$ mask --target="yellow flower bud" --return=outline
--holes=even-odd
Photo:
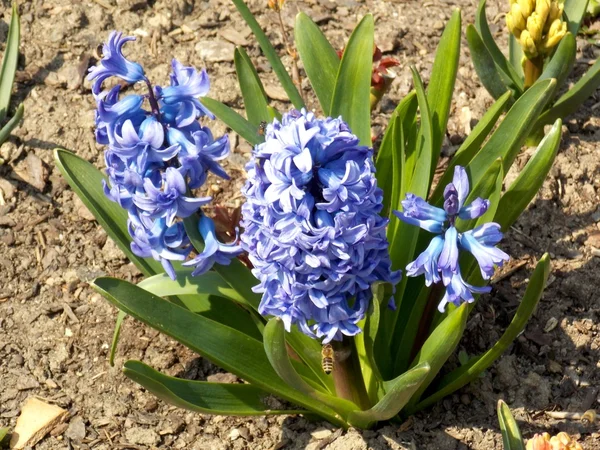
[[[521,10],[521,12],[525,19],[532,14],[532,13],[535,9],[536,5],[536,0],[518,0],[518,3]]]
[[[512,5],[511,10],[506,17],[508,27],[509,26],[509,30],[517,37],[519,37],[521,32],[526,28],[526,19],[523,15],[519,4],[516,3]],[[508,25],[510,19],[511,25]]]
[[[527,441],[526,450],[583,450],[582,446],[574,440],[565,432],[561,432],[557,435],[552,437],[547,433],[543,433],[542,435],[537,434],[531,439]]]
[[[527,19],[527,29],[531,37],[538,46],[541,41],[544,25],[544,20],[539,16],[537,12],[533,12]]]
[[[551,7],[551,0],[537,0],[536,3],[535,8],[535,12],[539,16],[542,23],[544,23],[548,17]]]
[[[543,51],[547,52],[557,45],[560,41],[567,33],[567,24],[563,21],[557,18],[551,25],[545,40],[543,44]]]
[[[531,36],[528,30],[524,30],[521,34],[519,41],[522,47],[524,53],[527,58],[532,59],[538,56],[539,53],[534,40]]]

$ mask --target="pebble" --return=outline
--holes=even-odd
[[[152,446],[156,446],[160,440],[160,436],[153,430],[140,427],[132,427],[125,432],[125,436],[128,442],[128,443],[132,444]]]
[[[196,52],[205,62],[232,62],[234,58],[234,54],[235,46],[229,42],[218,40],[202,41],[198,41],[195,47]]]
[[[311,435],[314,439],[319,440],[324,439],[328,437],[333,433],[331,430],[322,428],[324,429],[318,429],[312,432]]]
[[[85,437],[86,433],[85,426],[83,419],[79,416],[76,416],[70,423],[65,433],[65,436],[77,442],[82,441]]]
[[[234,29],[230,28],[226,28],[218,33],[222,38],[238,46],[247,46],[248,42],[244,35]]]
[[[234,441],[240,437],[240,433],[238,429],[235,428],[229,433],[228,438],[232,441]]]

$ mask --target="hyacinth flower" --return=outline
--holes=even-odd
[[[161,263],[171,278],[176,277],[172,261],[184,261],[192,250],[181,220],[189,217],[211,201],[210,197],[190,197],[188,190],[202,187],[209,171],[223,178],[229,178],[219,163],[230,152],[227,135],[215,140],[209,129],[198,122],[202,116],[214,117],[200,102],[198,98],[207,94],[210,85],[207,73],[183,66],[179,61],[173,60],[169,87],[152,86],[141,65],[127,59],[123,54],[123,45],[135,38],[123,36],[121,32],[112,32],[103,47],[103,56],[97,65],[91,68],[88,78],[93,82],[92,91],[97,101],[96,122],[96,136],[99,144],[107,145],[105,156],[109,181],[103,183],[106,196],[127,210],[129,217],[128,229],[132,239],[131,250],[138,257],[152,257]],[[212,242],[207,257],[197,257],[191,261],[201,261],[193,272],[197,275],[211,269],[214,260],[224,265],[232,258],[240,254],[241,250],[236,244],[221,246]],[[145,95],[131,94],[122,96],[120,84],[103,92],[103,83],[112,76],[131,84],[143,82],[149,91]],[[206,222],[212,220],[203,216],[201,227],[207,228]]]
[[[460,57],[461,16],[456,10],[442,35],[431,73],[428,95],[417,72],[413,70],[414,89],[398,105],[376,148],[371,148],[371,117],[370,102],[374,40],[374,16],[366,14],[349,38],[341,59],[318,27],[305,13],[296,17],[294,46],[319,104],[309,113],[303,100],[307,84],[296,84],[243,0],[233,2],[258,39],[264,54],[293,106],[282,113],[271,104],[253,62],[241,47],[235,50],[234,62],[245,111],[241,114],[210,96],[207,75],[173,61],[169,87],[156,86],[121,56],[122,36],[110,40],[110,61],[101,62],[95,77],[105,79],[110,70],[141,86],[128,96],[128,87],[97,86],[96,137],[105,146],[106,180],[90,163],[65,150],[56,150],[57,166],[100,223],[146,278],[136,284],[108,277],[97,278],[91,285],[121,311],[155,328],[245,381],[225,384],[169,377],[138,361],[126,361],[123,373],[163,400],[201,413],[234,415],[315,414],[339,426],[365,428],[394,418],[401,420],[459,390],[492,365],[522,331],[540,299],[550,268],[548,255],[541,256],[510,326],[497,343],[459,368],[443,367],[459,347],[472,308],[467,305],[478,294],[490,290],[475,278],[489,279],[508,256],[495,246],[535,196],[550,169],[560,141],[561,124],[558,120],[512,184],[504,179],[555,81],[540,81],[521,95],[510,110],[507,95],[491,107],[456,153],[434,190],[431,185],[444,139]],[[215,139],[207,125],[212,114],[254,148],[247,166],[240,227],[234,218],[225,226],[208,216],[206,199],[190,191],[204,186],[208,175],[227,178],[222,163],[230,151],[226,137]],[[297,409],[274,408],[270,395],[281,398]],[[219,212],[228,205],[219,205],[215,217],[240,217]],[[440,314],[434,309],[445,291]]]
[[[258,312],[282,318],[287,332],[294,323],[307,335],[327,343],[360,333],[357,323],[363,319],[372,297],[370,286],[376,281],[399,282],[400,273],[391,270],[385,233],[386,219],[379,215],[382,208],[382,191],[377,187],[372,159],[372,149],[361,145],[341,118],[318,119],[314,114],[303,110],[293,110],[267,126],[264,142],[254,149],[253,158],[247,166],[248,180],[243,190],[246,200],[242,208],[244,231],[241,236],[242,245],[254,266],[253,272],[260,282],[256,290],[263,295]]]
[[[487,293],[492,289],[488,286],[476,287],[464,281],[459,264],[460,250],[470,252],[478,262],[482,277],[487,281],[493,275],[495,265],[500,267],[510,258],[507,254],[494,246],[503,238],[499,223],[485,223],[472,230],[459,232],[455,226],[456,219],[476,219],[486,213],[490,201],[478,198],[465,206],[465,202],[470,191],[467,173],[463,167],[455,166],[453,180],[444,189],[443,208],[432,206],[423,199],[412,194],[407,194],[406,199],[402,201],[403,211],[394,211],[395,216],[405,222],[436,234],[425,251],[406,267],[406,275],[411,276],[418,276],[424,273],[426,286],[442,281],[446,288],[446,292],[438,307],[443,313],[448,302],[458,306],[463,302],[474,302],[473,294]]]

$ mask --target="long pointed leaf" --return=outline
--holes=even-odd
[[[466,35],[469,48],[472,56],[471,58],[476,72],[481,82],[488,92],[496,99],[500,98],[508,89],[498,71],[498,69],[488,49],[483,42],[479,34],[474,26],[470,24],[467,28]]]
[[[151,294],[136,286],[125,281],[112,278],[97,278],[92,286],[119,309],[176,340],[220,366],[258,387],[311,410],[339,425],[345,424],[331,409],[289,387],[273,370],[260,342],[240,332],[185,309]]]
[[[72,153],[62,149],[54,149],[54,155],[57,166],[71,187],[94,216],[101,226],[128,258],[144,275],[148,276],[163,272],[162,264],[150,258],[141,258],[132,253],[130,246],[131,238],[127,229],[127,212],[116,203],[109,200],[104,194],[102,182],[106,177],[90,163]]]
[[[436,387],[437,391],[417,405],[416,410],[420,410],[435,403],[474,380],[496,360],[510,345],[523,330],[531,316],[540,299],[550,271],[550,259],[546,253],[539,261],[528,285],[522,301],[514,317],[506,331],[495,345],[485,353],[472,359],[466,364],[446,375],[442,378]]]
[[[426,362],[416,366],[410,370],[393,380],[386,383],[389,387],[386,394],[377,404],[367,411],[356,411],[350,414],[349,421],[352,425],[355,421],[368,422],[374,422],[388,420],[397,415],[408,402],[413,395],[426,379],[430,371],[430,365]]]
[[[155,295],[162,297],[199,294],[206,294],[219,296],[229,298],[243,304],[249,303],[223,279],[218,273],[211,271],[198,276],[192,277],[193,268],[185,268],[180,270],[176,271],[176,277],[174,281],[166,274],[159,274],[145,279],[138,284],[139,287]]]
[[[22,118],[24,113],[24,105],[20,104],[16,111],[14,116],[4,125],[0,131],[0,145],[6,141],[10,135],[13,129],[18,125]]]
[[[475,26],[494,61],[503,75],[505,83],[507,83],[510,88],[515,90],[518,98],[523,92],[523,81],[520,75],[506,58],[495,42],[488,25],[486,14],[486,0],[481,0],[479,4],[475,19]]]
[[[437,165],[447,125],[458,68],[460,53],[461,29],[461,15],[460,10],[456,9],[446,26],[437,49],[430,80],[427,90],[427,99],[430,110],[432,125],[432,154],[431,171],[432,175]]]
[[[293,105],[298,109],[304,108],[304,103],[292,79],[288,73],[277,53],[264,32],[248,7],[243,0],[232,0],[238,10],[250,28],[263,52],[270,64]]]
[[[304,410],[274,410],[270,408],[266,400],[269,393],[252,385],[242,384],[215,383],[200,381],[194,381],[167,376],[153,369],[140,361],[130,360],[125,363],[123,371],[126,376],[142,386],[159,398],[174,406],[206,414],[216,414],[240,416],[248,416],[272,414],[300,414],[308,412]]]
[[[451,182],[454,172],[454,167],[458,165],[465,167],[473,158],[481,148],[481,146],[495,125],[501,115],[505,110],[511,99],[512,94],[507,92],[496,101],[484,115],[463,143],[453,158],[450,162],[448,167],[439,181],[434,191],[430,197],[431,203],[439,205],[443,198],[443,192],[447,184]]]
[[[341,116],[349,125],[353,133],[359,138],[361,145],[371,146],[370,113],[370,94],[374,33],[374,22],[372,14],[366,14],[352,33],[344,52],[336,79],[335,88],[332,100],[331,113],[333,117]]]
[[[494,221],[500,224],[505,232],[514,222],[524,210],[538,192],[544,181],[555,159],[560,143],[562,121],[558,118],[552,128],[540,143],[536,151],[532,156],[517,178],[510,186],[500,200],[497,212]]]
[[[539,79],[540,80],[555,78],[557,81],[557,86],[562,86],[571,72],[576,58],[576,39],[571,33],[567,33],[561,40],[554,54],[541,75]]]
[[[222,103],[209,97],[202,97],[201,102],[207,108],[218,118],[249,143],[252,145],[256,145],[264,141],[264,139],[258,132],[258,127],[253,125],[247,120],[235,111]]]
[[[533,122],[539,115],[552,96],[556,86],[556,80],[544,80],[535,84],[530,88],[517,100],[501,123],[487,142],[466,167],[473,184],[477,183],[490,165],[499,158],[502,158],[504,173],[506,173],[514,161],[531,129]]]
[[[507,404],[502,400],[498,401],[497,411],[499,423],[503,440],[504,450],[525,450],[524,442],[517,424]]]
[[[117,318],[115,322],[115,326],[109,354],[109,363],[111,367],[113,367],[118,343],[123,322],[127,315],[124,311],[119,310],[118,313]]]
[[[564,11],[567,16],[568,20],[568,30],[573,36],[577,35],[582,21],[585,15],[587,7],[589,0],[568,0],[564,2]]]
[[[271,118],[269,114],[267,97],[257,72],[255,68],[243,47],[236,47],[234,55],[234,61],[241,91],[248,121],[257,128],[262,122],[270,122]]]
[[[426,379],[415,393],[409,404],[409,414],[415,411],[414,407],[422,394],[440,370],[450,356],[455,350],[463,334],[468,316],[468,304],[464,303],[449,314],[440,325],[438,325],[425,342],[410,367],[415,367],[423,363],[428,363],[431,369]]]
[[[564,118],[576,112],[579,108],[596,90],[600,85],[600,57],[577,83],[558,99],[556,103],[547,111],[543,113],[536,123],[534,129],[535,131],[547,124],[553,123],[557,118]]]
[[[0,73],[0,122],[4,121],[7,115],[18,61],[20,38],[20,22],[17,7],[17,2],[13,2],[11,22],[10,23],[6,45],[6,49],[3,57],[2,66]]]
[[[295,29],[295,35],[296,45],[306,73],[318,99],[325,116],[331,115],[331,106],[336,80],[336,76],[339,70],[340,60],[336,52],[319,28],[306,13],[301,12],[296,16]]]

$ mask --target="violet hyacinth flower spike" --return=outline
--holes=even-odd
[[[486,223],[472,230],[460,232],[454,227],[457,219],[473,219],[483,216],[489,207],[489,200],[477,198],[469,204],[465,204],[470,190],[468,176],[464,168],[456,165],[453,180],[445,187],[443,208],[432,206],[422,198],[409,193],[402,203],[404,211],[393,211],[400,220],[436,234],[426,249],[412,262],[406,268],[406,275],[411,276],[425,275],[425,285],[442,282],[446,288],[446,293],[439,306],[440,311],[444,311],[448,302],[459,305],[463,302],[474,302],[473,292],[478,294],[490,291],[490,287],[477,287],[466,283],[462,276],[459,265],[460,250],[470,252],[478,262],[483,278],[487,280],[491,278],[495,266],[502,266],[509,258],[506,253],[495,247],[503,236],[497,223]]]

